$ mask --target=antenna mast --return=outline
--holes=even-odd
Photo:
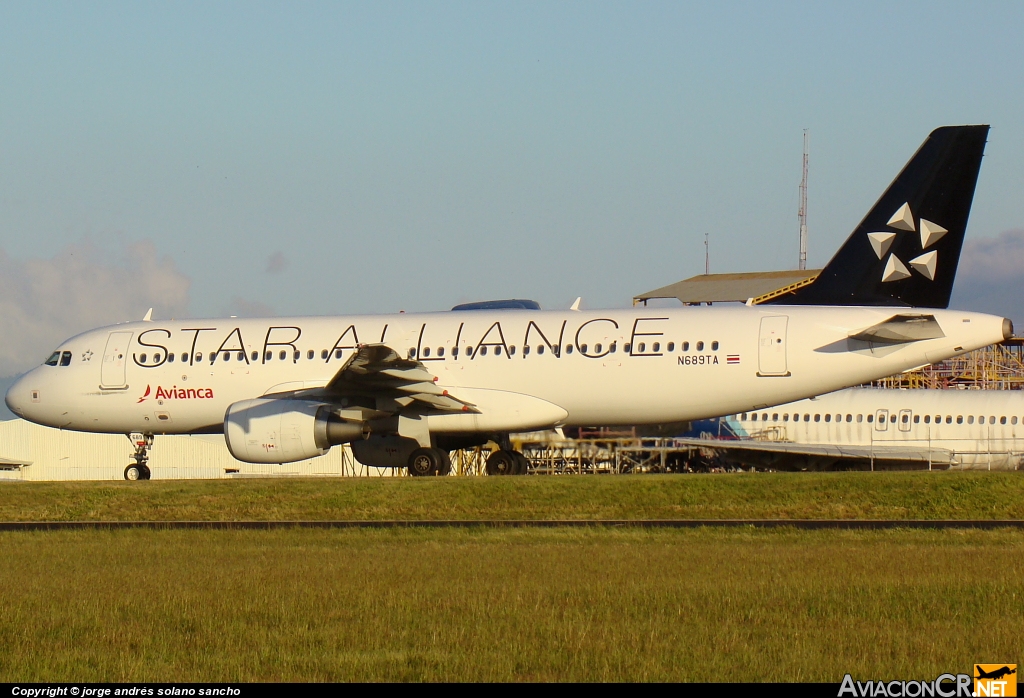
[[[709,275],[710,271],[709,262],[709,234],[705,232],[705,275]]]
[[[803,129],[803,146],[802,179],[799,189],[800,193],[800,202],[798,214],[799,224],[799,270],[805,270],[807,263],[807,245],[808,241],[807,220],[807,191],[808,169],[808,148],[809,136],[808,129]]]

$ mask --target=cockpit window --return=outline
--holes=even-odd
[[[69,366],[71,362],[72,357],[72,353],[69,351],[63,351],[61,357],[60,366]]]
[[[57,366],[59,360],[62,352],[56,351],[44,362],[44,365],[51,366]]]

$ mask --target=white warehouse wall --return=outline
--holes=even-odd
[[[125,436],[71,432],[33,424],[21,419],[0,422],[0,462],[15,463],[0,466],[0,480],[122,480],[125,467],[132,462],[133,445]],[[348,446],[334,447],[324,456],[284,465],[259,465],[240,462],[231,457],[222,436],[157,436],[150,452],[149,465],[153,479],[200,479],[269,476],[384,476],[399,474],[387,469],[367,468],[354,460]]]

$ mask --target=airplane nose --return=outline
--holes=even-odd
[[[27,406],[31,400],[31,396],[29,392],[27,376],[22,376],[9,388],[5,396],[5,402],[9,410],[18,416],[24,417]]]

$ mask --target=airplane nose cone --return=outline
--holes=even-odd
[[[26,378],[24,375],[16,381],[8,390],[5,396],[5,402],[9,410],[19,416],[24,418],[26,408],[31,399]]]

